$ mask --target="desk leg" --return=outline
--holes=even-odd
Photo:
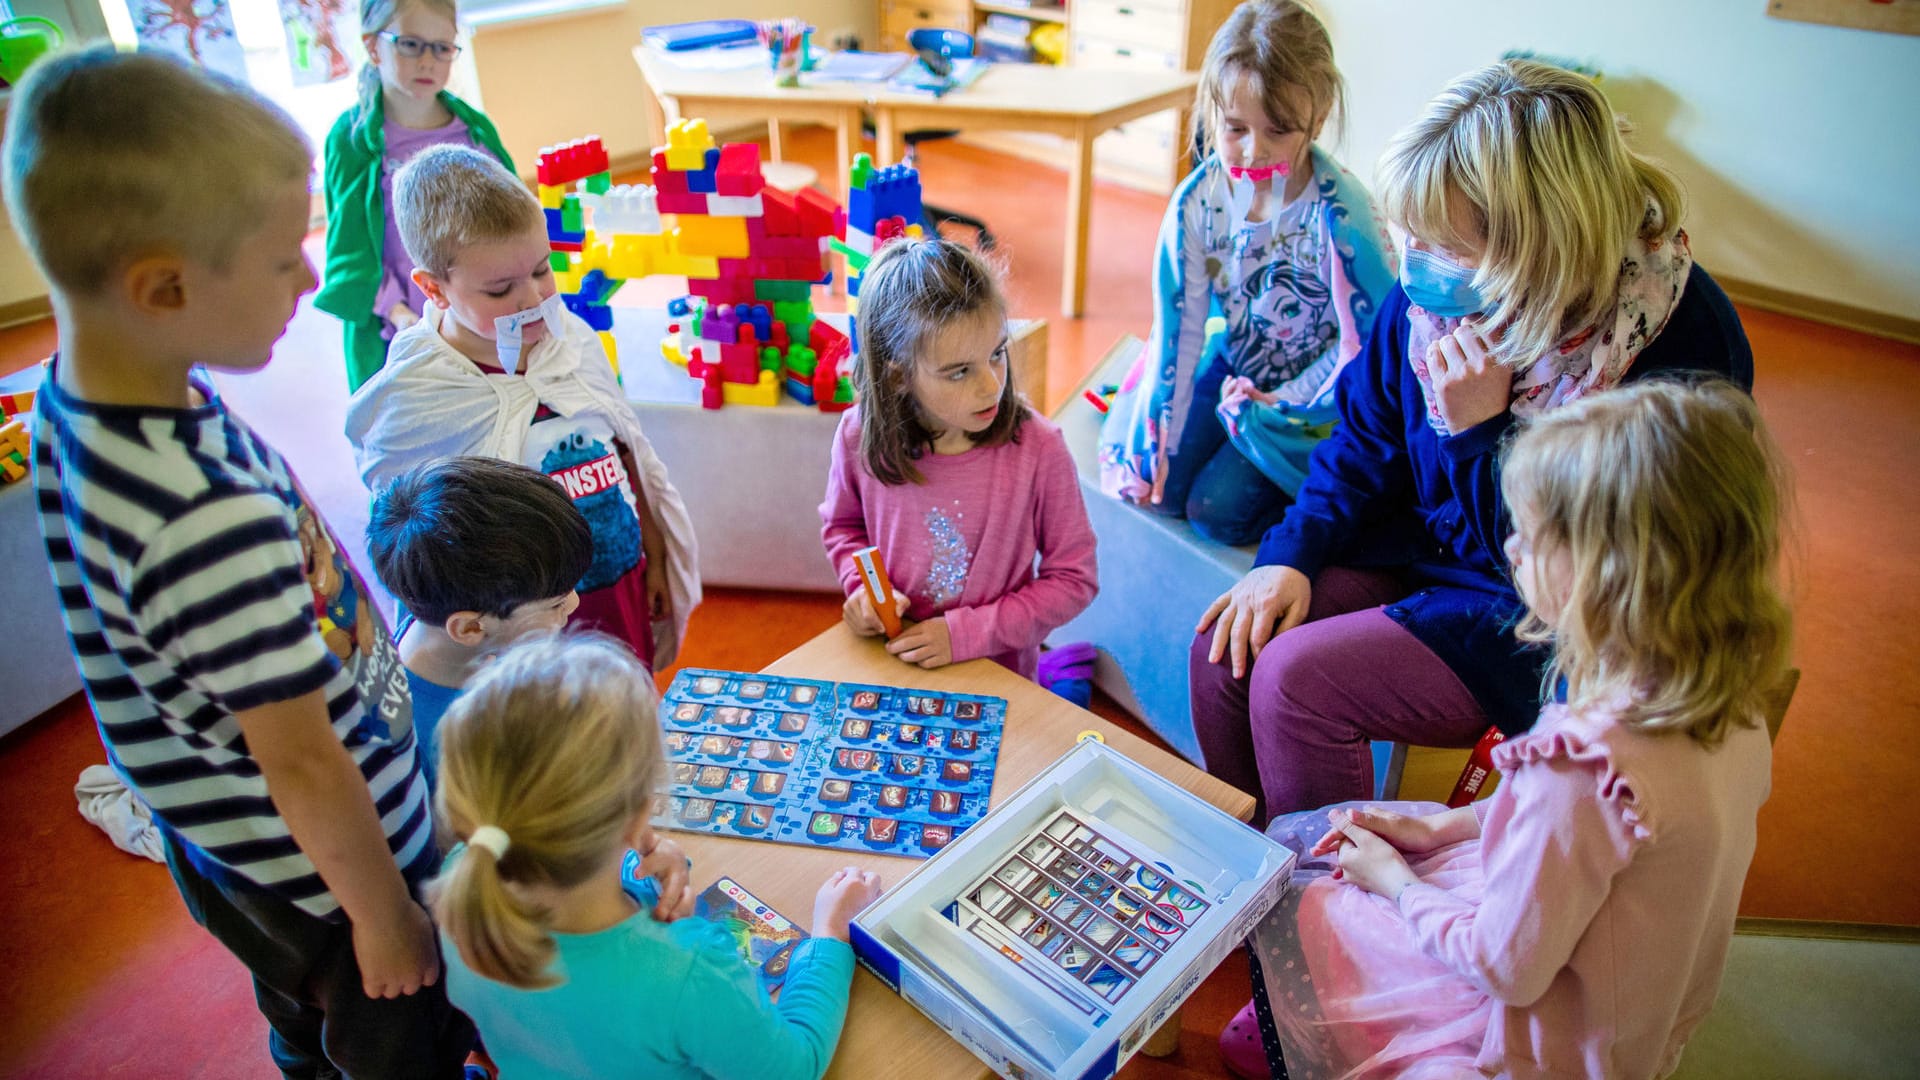
[[[876,167],[882,168],[901,162],[903,155],[899,142],[901,133],[897,131],[894,114],[890,108],[881,107],[875,110],[876,141],[875,159]]]
[[[1075,157],[1070,171],[1067,204],[1065,250],[1063,268],[1062,312],[1065,317],[1078,318],[1083,314],[1086,288],[1086,261],[1093,177],[1092,172],[1094,132],[1084,124],[1077,128],[1074,138]]]
[[[783,160],[783,123],[777,118],[769,118],[768,125],[770,160],[778,163]]]
[[[847,184],[853,158],[858,151],[862,120],[861,111],[857,106],[841,111],[836,128],[836,160],[833,167],[833,176],[827,186],[827,191],[838,192],[844,205],[848,198]]]
[[[646,119],[651,148],[665,147],[667,143],[666,134],[668,115],[664,99],[649,86],[645,99]]]

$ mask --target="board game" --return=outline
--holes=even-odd
[[[784,982],[794,949],[810,935],[725,875],[696,896],[692,917],[717,924],[731,937],[743,960],[754,970],[759,986],[772,996]],[[647,905],[659,903],[658,883],[640,873],[641,856],[630,849],[623,860],[623,876],[631,892],[637,892]]]
[[[705,669],[679,671],[660,707],[670,769],[668,799],[655,825],[666,828],[923,858],[941,849],[986,814],[1007,708],[1003,698],[915,689],[797,679]]]

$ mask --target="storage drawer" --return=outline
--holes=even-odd
[[[889,0],[880,6],[880,33],[883,51],[908,51],[906,38],[912,30],[928,27],[954,29],[971,32],[971,9],[967,6],[909,0]]]
[[[1178,7],[1162,7],[1134,0],[1081,0],[1075,9],[1073,28],[1076,35],[1113,42],[1130,44],[1168,53],[1178,53],[1182,47],[1184,21]]]
[[[1075,66],[1098,69],[1118,69],[1162,72],[1181,70],[1177,53],[1168,49],[1148,48],[1135,43],[1087,36],[1077,30],[1074,35],[1073,60]]]

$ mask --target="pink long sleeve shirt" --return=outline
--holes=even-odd
[[[1481,807],[1484,893],[1477,903],[1428,883],[1407,886],[1398,901],[1417,947],[1491,996],[1494,1007],[1478,1058],[1480,1068],[1512,1077],[1658,1077],[1674,1070],[1685,1041],[1716,1000],[1742,887],[1756,844],[1756,815],[1770,788],[1770,745],[1764,728],[1738,728],[1714,751],[1681,734],[1645,734],[1619,725],[1611,715],[1577,715],[1551,705],[1533,731],[1497,747],[1494,762],[1507,779]]]
[[[1076,469],[1058,427],[1030,411],[1016,443],[971,449],[958,455],[923,454],[915,463],[925,482],[885,485],[868,471],[859,452],[860,405],[844,413],[833,446],[825,501],[820,508],[826,552],[847,594],[862,588],[852,553],[868,545],[879,547],[892,584],[912,601],[906,617],[914,622],[945,615],[954,662],[988,657],[1030,679],[1035,675],[1042,639],[1086,608],[1097,591],[1095,541],[1082,499]]]

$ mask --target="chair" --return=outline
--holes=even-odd
[[[1397,798],[1407,754],[1407,745],[1403,743],[1375,743],[1377,799],[1385,801]],[[1776,685],[1766,696],[1764,716],[1770,741],[1775,741],[1800,680],[1801,672],[1799,668],[1789,668]],[[1462,772],[1462,783],[1466,781],[1477,765],[1470,761]],[[1384,749],[1386,753],[1384,762],[1381,755]]]
[[[974,56],[975,44],[973,36],[958,30],[923,27],[909,32],[907,40],[910,49],[918,55],[919,61],[938,75],[946,75],[952,60]],[[937,235],[939,224],[952,223],[974,230],[977,235],[977,246],[982,250],[990,250],[996,242],[986,223],[979,218],[954,210],[923,202],[923,214],[929,235]],[[904,133],[902,139],[906,147],[905,164],[916,165],[916,148],[922,143],[952,138],[958,134],[957,130],[923,129]]]

